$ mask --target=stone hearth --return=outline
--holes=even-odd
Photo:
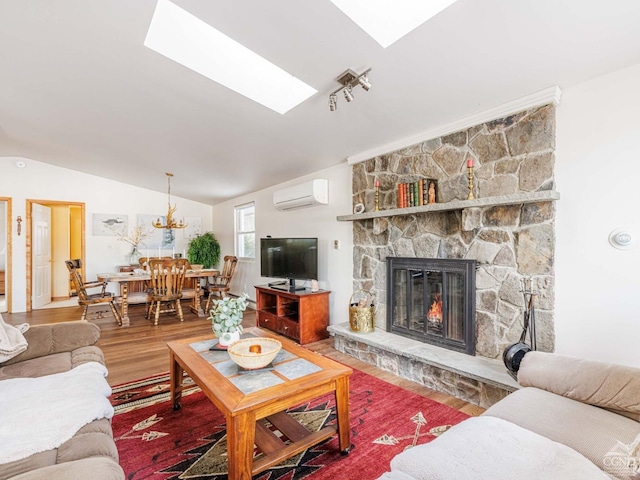
[[[520,387],[509,375],[501,360],[471,356],[389,333],[379,329],[369,333],[360,333],[352,332],[348,323],[328,326],[330,332],[334,337],[334,345],[337,350],[403,378],[462,399],[486,409]]]

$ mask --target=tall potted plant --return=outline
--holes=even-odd
[[[203,265],[204,268],[211,268],[218,265],[221,250],[220,249],[220,245],[212,232],[207,232],[195,237],[190,241],[187,254],[189,262],[192,264]]]

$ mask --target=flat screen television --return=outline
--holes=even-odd
[[[261,272],[262,277],[280,278],[290,280],[287,287],[284,282],[274,282],[269,284],[270,287],[292,291],[305,289],[302,287],[295,287],[295,280],[309,280],[318,278],[318,238],[268,238],[260,238]]]

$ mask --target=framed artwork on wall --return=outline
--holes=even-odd
[[[126,235],[128,230],[128,216],[124,214],[110,214],[94,213],[92,216],[92,235],[97,236],[116,236],[117,234]]]
[[[190,240],[195,237],[202,233],[202,221],[201,217],[185,217],[184,221],[188,226],[183,230],[185,239]]]
[[[174,230],[153,227],[152,222],[155,222],[159,217],[161,222],[166,223],[166,217],[162,216],[142,214],[138,214],[137,219],[137,225],[141,226],[151,234],[145,239],[141,248],[143,255],[149,255],[154,256],[156,252],[145,252],[145,249],[151,250],[160,249],[172,249],[175,245],[175,234]]]

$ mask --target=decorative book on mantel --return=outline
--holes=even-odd
[[[400,183],[398,184],[397,201],[397,208],[403,208],[427,205],[437,203],[437,180],[433,179],[424,178],[414,182]]]

